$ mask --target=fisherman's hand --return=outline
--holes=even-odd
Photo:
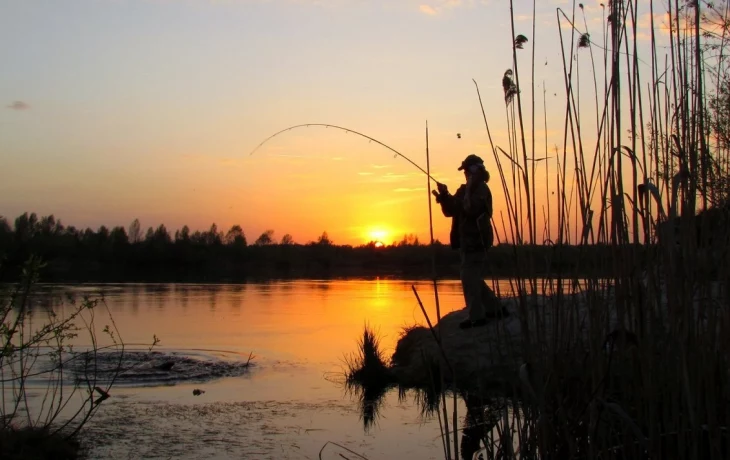
[[[448,193],[448,189],[446,185],[441,183],[437,182],[437,187],[439,194],[446,194]]]
[[[432,190],[431,194],[432,193],[436,199],[437,203],[440,203],[441,197],[441,195],[436,190]]]

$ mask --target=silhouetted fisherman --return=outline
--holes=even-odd
[[[445,184],[437,183],[438,191],[432,191],[445,216],[452,218],[450,237],[451,247],[460,251],[461,261],[461,282],[469,318],[459,324],[462,329],[485,325],[488,318],[503,317],[506,313],[484,281],[483,272],[486,261],[486,251],[493,243],[493,232],[491,220],[493,210],[491,192],[487,184],[489,176],[480,157],[472,154],[466,157],[458,169],[464,171],[466,183],[461,185],[453,196]]]

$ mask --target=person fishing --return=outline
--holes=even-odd
[[[466,183],[461,185],[454,195],[450,194],[446,185],[437,181],[437,190],[432,191],[445,217],[452,218],[450,237],[451,248],[459,250],[461,261],[461,280],[463,293],[469,317],[460,323],[460,328],[465,329],[487,325],[488,319],[506,316],[506,312],[484,281],[483,272],[486,262],[486,252],[493,244],[493,230],[491,225],[492,209],[492,195],[488,186],[489,176],[482,159],[476,155],[471,154],[465,158],[458,169],[464,171]]]

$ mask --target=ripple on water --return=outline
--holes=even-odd
[[[95,363],[86,359],[92,355],[81,353],[74,359],[70,361],[72,372],[75,378],[81,378],[95,367],[97,381],[101,383],[110,381],[116,377],[115,385],[142,385],[146,386],[167,385],[184,382],[204,382],[224,377],[234,377],[241,376],[248,372],[253,365],[247,358],[235,353],[221,352],[211,352],[192,350],[171,350],[169,351],[110,351],[97,353]],[[118,375],[117,369],[121,369]]]

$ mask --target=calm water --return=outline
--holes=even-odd
[[[49,299],[69,290],[76,295],[103,296],[124,341],[137,347],[151,343],[153,334],[160,338],[155,364],[171,360],[176,363],[169,372],[144,364],[125,373],[88,427],[92,458],[318,458],[319,451],[329,441],[343,445],[370,459],[407,458],[443,458],[437,420],[423,417],[411,399],[400,404],[395,393],[389,396],[376,426],[365,433],[357,409],[357,400],[346,393],[340,383],[345,355],[356,352],[356,343],[366,323],[378,331],[389,357],[403,327],[426,323],[410,287],[415,284],[431,318],[437,316],[431,283],[387,280],[352,280],[348,281],[296,281],[235,285],[164,284],[44,286]],[[464,307],[459,283],[454,280],[438,284],[442,314]],[[340,458],[338,447],[327,445],[321,458]],[[95,317],[98,330],[109,322],[100,309]],[[252,352],[255,364],[247,371],[240,366]],[[194,397],[192,389],[202,389],[206,393]]]

